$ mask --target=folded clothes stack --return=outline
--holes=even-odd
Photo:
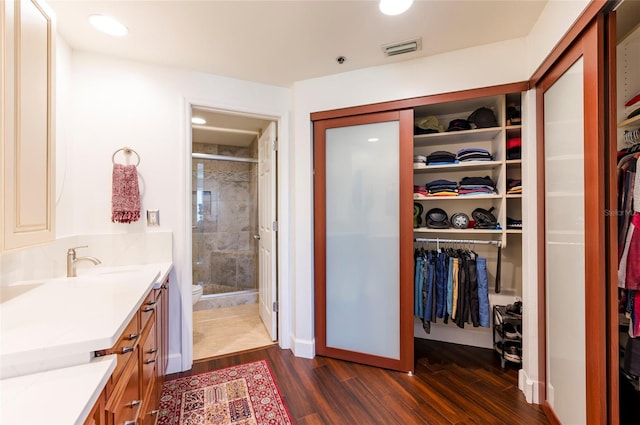
[[[458,163],[457,159],[455,154],[447,151],[437,151],[430,154],[426,157],[426,163],[429,165],[455,164]]]
[[[419,165],[421,166],[426,164],[427,160],[427,157],[423,155],[415,155],[413,159],[414,166]]]
[[[414,185],[413,188],[414,195],[418,195],[427,196],[428,194],[427,189],[426,191],[425,187],[417,185]]]
[[[485,149],[473,147],[458,150],[456,157],[460,162],[475,161],[493,161],[493,156]]]
[[[425,186],[429,196],[458,196],[458,187],[456,182],[443,179],[439,179],[428,182]]]
[[[507,182],[507,194],[522,194],[522,183],[520,179],[508,179]]]
[[[464,177],[460,182],[458,189],[458,194],[461,196],[486,195],[492,195],[497,193],[496,188],[496,183],[488,176],[483,177]]]
[[[512,217],[507,217],[507,228],[510,229],[522,229],[522,220],[518,219],[510,218]]]

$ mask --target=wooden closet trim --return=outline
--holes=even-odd
[[[465,100],[482,97],[494,96],[526,91],[529,89],[528,82],[519,82],[466,90],[437,94],[413,98],[370,104],[361,106],[342,108],[311,113],[311,121],[317,121],[327,119],[340,118],[357,115],[397,110],[408,109],[428,105],[461,100]]]
[[[609,424],[618,425],[620,418],[619,395],[619,342],[617,269],[618,259],[618,231],[617,214],[605,214],[605,225],[607,265],[606,272],[608,311],[608,336],[607,341],[608,349],[608,404]],[[617,124],[616,120],[617,90],[617,35],[616,12],[613,11],[605,15],[605,23],[608,43],[605,49],[606,70],[607,74],[605,78],[608,83],[607,113],[609,126],[607,138],[609,142],[605,148],[606,180],[605,185],[608,195],[606,202],[605,211],[617,211],[618,190],[617,185]]]

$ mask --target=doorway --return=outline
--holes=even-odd
[[[272,230],[275,213],[275,178],[271,179],[275,157],[271,151],[275,135],[275,122],[267,119],[192,106],[191,202],[189,206],[192,227],[193,347],[194,360],[219,356],[273,344],[277,339],[276,315],[270,310],[265,312],[264,304],[271,305],[276,282],[275,265],[275,235]]]

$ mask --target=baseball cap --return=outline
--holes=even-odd
[[[455,119],[451,121],[450,121],[449,125],[446,132],[453,131],[469,130],[472,128],[471,127],[468,121],[463,119]]]
[[[471,123],[475,124],[476,128],[481,128],[496,127],[498,124],[494,113],[490,108],[482,107],[475,110],[467,119]]]
[[[440,132],[444,132],[442,125],[440,125],[439,120],[434,116],[426,116],[428,117],[416,118],[414,122],[416,129],[416,134],[426,134]]]

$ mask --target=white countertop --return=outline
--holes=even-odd
[[[93,351],[111,348],[155,284],[164,280],[172,267],[172,263],[155,263],[144,265],[79,269],[77,277],[48,279],[38,286],[0,304],[0,379],[89,362]],[[21,286],[19,281],[13,286]]]
[[[93,358],[92,352],[112,347],[151,290],[166,279],[173,266],[171,262],[141,265],[79,269],[77,277],[46,279],[41,281],[17,282],[7,285],[0,311],[0,423],[63,424],[82,423],[88,414],[116,365],[116,356]],[[28,287],[23,292],[21,286]]]
[[[97,358],[90,363],[7,379],[0,381],[0,423],[5,424],[82,424],[87,417],[115,367],[117,362],[116,355]]]

